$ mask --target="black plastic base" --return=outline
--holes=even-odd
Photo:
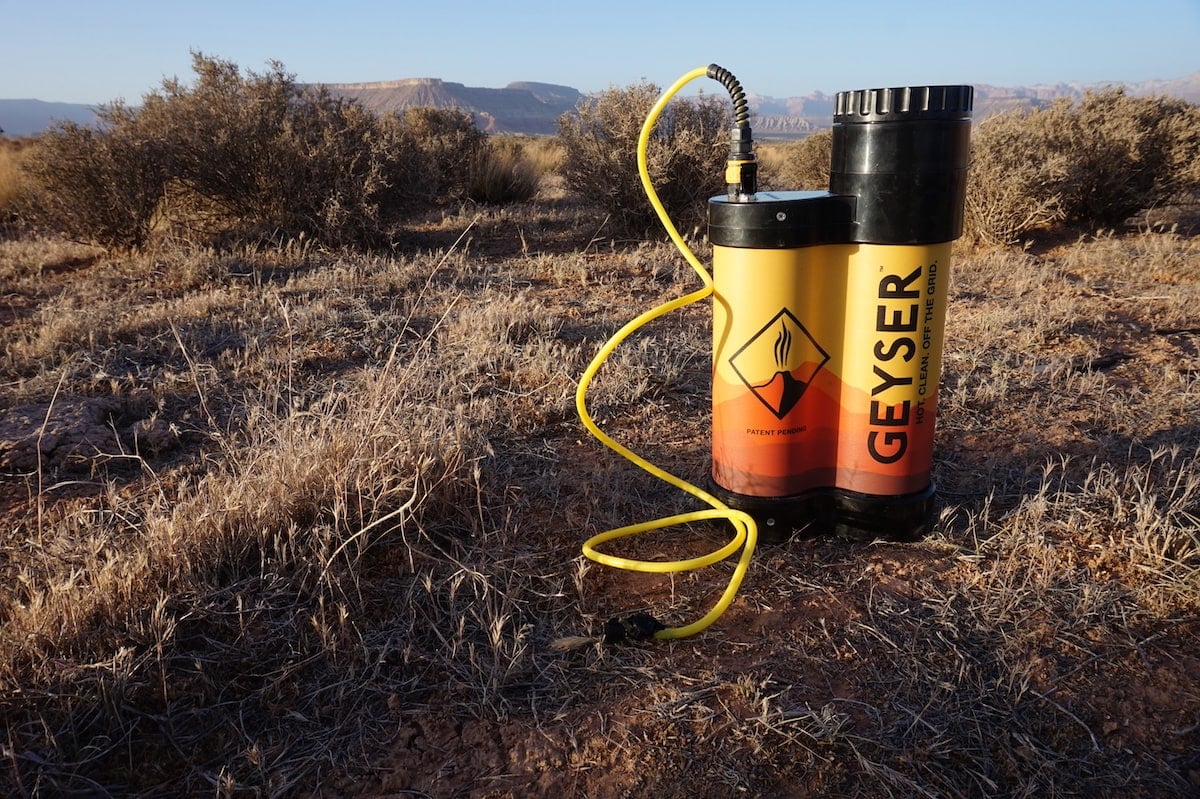
[[[794,496],[765,498],[736,494],[713,483],[711,492],[731,507],[749,513],[758,523],[759,540],[768,543],[781,543],[796,534],[813,535],[828,533],[859,541],[882,539],[897,541],[913,541],[925,535],[931,529],[936,490],[932,484],[923,491],[912,494],[893,496],[863,494],[836,488],[820,489]]]

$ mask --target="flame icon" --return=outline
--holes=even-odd
[[[775,343],[775,357],[777,366],[782,370],[785,369],[792,342],[792,335],[786,324],[781,321],[779,333]]]

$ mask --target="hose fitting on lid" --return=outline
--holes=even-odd
[[[715,64],[710,64],[707,69],[707,76],[721,83],[727,90],[733,103],[734,126],[731,132],[731,145],[727,162],[725,180],[728,197],[732,201],[748,201],[753,199],[757,189],[757,164],[753,149],[752,131],[749,122],[750,113],[744,90],[731,72]]]

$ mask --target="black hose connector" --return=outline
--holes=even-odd
[[[629,641],[647,640],[653,637],[659,630],[667,629],[664,625],[645,612],[639,612],[623,618],[609,620],[605,625],[603,639],[604,644],[613,644]]]
[[[735,125],[731,132],[731,145],[727,163],[725,180],[729,199],[733,201],[744,201],[753,199],[757,189],[757,166],[753,148],[752,134],[749,122],[750,112],[745,93],[739,82],[730,71],[715,64],[709,64],[705,75],[723,84],[732,99]]]

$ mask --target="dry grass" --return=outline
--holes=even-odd
[[[302,245],[227,253],[169,248],[126,259],[49,241],[0,242],[3,437],[0,506],[0,790],[11,796],[933,796],[1190,796],[1200,789],[1200,663],[1192,643],[1200,632],[1200,243],[1173,232],[1102,234],[1054,248],[964,252],[954,270],[936,466],[942,506],[937,532],[914,545],[802,538],[759,551],[740,598],[715,628],[696,640],[554,653],[547,644],[561,635],[596,632],[611,615],[647,607],[670,622],[694,617],[723,589],[730,565],[668,578],[618,573],[582,561],[577,546],[597,529],[658,516],[690,503],[587,441],[573,413],[574,382],[603,339],[642,308],[695,287],[690,269],[660,243],[619,249],[595,238],[604,219],[551,198],[513,212],[449,214],[429,221],[405,253],[352,256]],[[699,481],[707,468],[708,309],[696,307],[662,319],[627,343],[597,379],[591,407],[605,428],[667,468]],[[701,551],[726,534],[719,528],[678,531],[629,545],[634,557]],[[61,445],[85,407],[104,408],[90,439]]]
[[[766,190],[802,189],[828,191],[831,155],[832,131],[825,130],[796,141],[775,141],[756,146],[756,152],[760,162],[760,185]]]
[[[0,224],[2,224],[9,213],[17,196],[21,171],[22,152],[27,148],[27,140],[0,138]]]
[[[505,138],[510,138],[515,142],[524,158],[540,176],[558,175],[565,156],[564,148],[557,138],[546,136],[514,136]]]

